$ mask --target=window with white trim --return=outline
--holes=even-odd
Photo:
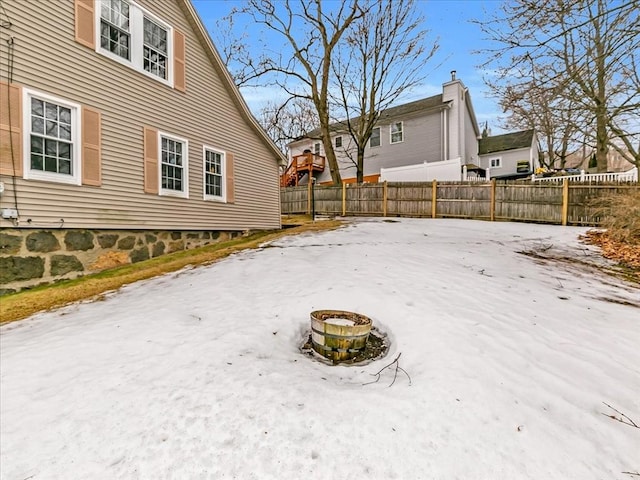
[[[395,122],[391,124],[390,133],[390,143],[393,144],[403,142],[403,122]]]
[[[96,42],[96,50],[100,53],[169,85],[173,83],[173,73],[170,67],[172,56],[172,28],[167,24],[131,0],[98,0],[100,6],[99,10],[97,34],[100,40]]]
[[[489,164],[490,168],[500,168],[501,166],[501,157],[490,158]]]
[[[160,153],[160,194],[188,197],[187,145],[187,140],[161,133],[159,133],[160,145],[159,151]]]
[[[342,136],[336,136],[335,139],[335,147],[338,148],[342,147]]]
[[[225,153],[208,147],[204,147],[204,187],[205,185],[204,195],[204,199],[224,200],[224,179]]]
[[[316,155],[320,155],[320,143],[318,142],[314,144],[314,154]]]
[[[75,184],[81,183],[80,166],[80,105],[55,97],[26,89],[24,89],[23,108],[25,113],[24,117],[25,145],[25,163],[24,174],[25,178]]]
[[[130,26],[130,13],[129,4],[123,0],[102,0],[100,7],[100,47],[126,60],[130,60],[130,40],[131,36],[129,28]]]
[[[370,147],[375,147],[380,146],[381,142],[380,143],[381,138],[380,131],[381,133],[380,127],[374,127],[372,131],[369,143]]]

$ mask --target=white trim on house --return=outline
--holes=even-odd
[[[129,59],[124,58],[106,49],[101,47],[101,15],[103,3],[107,4],[109,0],[96,0],[94,17],[95,25],[95,51],[100,54],[123,65],[127,66],[148,77],[173,88],[174,84],[174,72],[173,29],[169,24],[131,0],[124,1],[129,5]],[[167,30],[167,42],[166,79],[145,70],[143,54],[144,48],[144,21],[145,17],[159,26]]]
[[[33,180],[39,180],[77,185],[81,185],[82,174],[81,151],[81,105],[67,100],[38,91],[23,87],[23,146],[23,178]],[[71,150],[71,173],[69,174],[32,169],[31,164],[32,110],[32,102],[33,98],[70,109],[71,121],[71,137],[69,141]],[[46,124],[44,130],[45,134],[33,134],[41,138],[57,141],[55,137],[46,135]],[[58,139],[66,143],[63,138]],[[45,161],[43,150],[43,162]]]
[[[500,156],[491,156],[488,160],[488,167],[492,169],[499,168],[503,167],[502,166],[502,157]]]
[[[203,145],[203,196],[204,200],[211,201],[226,202],[226,152],[222,150],[206,145]],[[220,173],[213,173],[216,177],[220,177],[220,187],[221,195],[215,195],[207,194],[207,175],[206,166],[207,161],[206,156],[207,152],[219,155],[220,157]]]
[[[395,121],[397,122],[392,122],[389,127],[390,137],[390,144],[396,144],[404,142],[404,122],[402,121]],[[394,141],[393,139],[394,135],[398,135],[399,134],[400,136],[400,140],[398,140]],[[394,132],[394,127],[397,127],[399,124],[399,129]]]
[[[188,167],[188,141],[187,139],[163,132],[159,131],[158,136],[158,194],[162,196],[172,196],[185,198],[189,198],[189,189],[188,180],[189,176]],[[179,166],[182,170],[182,175],[181,182],[182,188],[181,190],[166,188],[163,187],[163,181],[162,142],[163,138],[173,142],[182,143],[181,154],[182,165]],[[176,165],[167,164],[168,167],[176,167]]]

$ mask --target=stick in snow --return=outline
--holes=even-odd
[[[381,373],[385,370],[392,367],[395,363],[394,376],[392,382],[387,386],[390,387],[395,383],[399,371],[403,372],[407,377],[409,381],[409,387],[412,384],[411,379],[408,373],[404,369],[400,367],[398,361],[401,355],[401,351],[396,358],[392,362],[381,369],[376,373],[370,375],[378,377],[373,381],[362,384],[365,385],[376,383],[381,379]]]
[[[615,415],[606,414],[601,412],[601,414],[615,420],[619,422],[636,428],[640,428],[633,420],[626,415],[605,402],[601,402],[606,406],[620,415],[620,418]]]

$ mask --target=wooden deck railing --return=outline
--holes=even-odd
[[[324,171],[325,165],[325,158],[326,157],[309,153],[304,153],[293,157],[291,162],[285,171],[281,176],[281,186],[297,186],[300,179],[306,174],[313,175],[313,172],[320,172]]]

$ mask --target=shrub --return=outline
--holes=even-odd
[[[602,226],[607,229],[608,236],[615,241],[635,245],[640,245],[640,189],[634,189],[626,193],[619,193],[600,199],[596,203],[599,216],[603,219]]]

